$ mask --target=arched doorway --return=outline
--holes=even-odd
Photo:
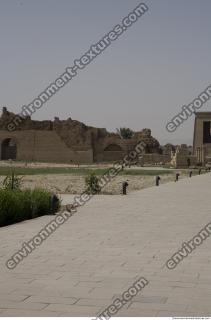
[[[105,162],[106,161],[114,161],[119,160],[123,157],[123,153],[124,154],[122,149],[119,145],[115,144],[111,144],[107,146],[104,150],[103,157]]]
[[[14,159],[12,160],[16,159],[17,151],[17,146],[15,140],[10,138],[6,138],[8,139],[3,140],[1,144],[1,160],[5,160]]]
[[[119,145],[115,144],[111,144],[107,146],[104,150],[105,152],[110,151],[116,151],[114,152],[118,151],[122,151],[121,147]]]

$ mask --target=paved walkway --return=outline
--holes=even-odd
[[[19,249],[24,241],[28,241],[53,218],[47,216],[0,229],[0,316],[95,316],[109,306],[115,298],[133,285],[134,281],[141,277],[145,277],[150,282],[145,288],[118,312],[115,316],[211,316],[211,236],[173,270],[166,269],[165,263],[181,246],[183,242],[192,239],[211,219],[211,174],[207,174],[188,179],[155,187],[132,193],[126,197],[120,196],[98,196],[93,199],[67,222],[63,225],[47,240],[13,270],[8,270],[5,266],[5,261]]]

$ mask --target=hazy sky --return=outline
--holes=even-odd
[[[182,106],[191,102],[211,83],[210,71],[211,67],[211,43],[210,39],[211,27],[211,0],[149,0],[145,1],[149,9],[140,19],[90,64],[33,115],[32,119],[53,119],[55,115],[63,119],[70,117],[96,127],[106,127],[110,132],[121,126],[129,127],[135,130],[140,130],[144,128],[151,128],[153,135],[162,143],[168,142],[179,143],[192,143],[194,116],[188,120],[173,133],[168,133],[165,128],[167,122],[180,111]],[[97,42],[135,8],[140,2],[136,0],[0,0],[0,37],[1,45],[0,56],[0,106],[6,106],[14,112],[19,113],[22,105],[28,104],[32,101],[69,66],[89,49],[90,45]],[[211,101],[199,111],[210,110]]]

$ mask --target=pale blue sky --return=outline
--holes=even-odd
[[[211,83],[210,71],[211,67],[211,43],[210,39],[211,25],[211,0],[146,0],[149,11],[130,28],[96,59],[76,76],[71,82],[52,98],[34,115],[32,119],[52,119],[55,115],[63,119],[69,117],[97,127],[106,127],[110,132],[121,126],[126,126],[136,130],[144,128],[151,128],[154,136],[158,138],[161,143],[171,142],[176,143],[191,143],[194,119],[192,117],[173,133],[168,133],[165,128],[166,123],[181,110],[182,105],[188,104]],[[0,60],[0,105],[5,106],[17,113],[21,111],[21,106],[30,102],[64,71],[67,66],[71,66],[74,60],[79,57],[89,49],[90,45],[98,41],[136,7],[141,2],[134,0],[0,0],[0,37],[1,41]],[[200,110],[210,110],[211,101]]]

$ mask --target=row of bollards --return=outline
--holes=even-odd
[[[156,178],[155,185],[158,186],[159,186],[159,183],[161,179],[159,176],[156,176]],[[179,179],[180,174],[178,173],[176,173],[175,177],[175,181],[176,183]],[[193,171],[189,171],[189,175],[190,179],[192,177]],[[211,170],[210,166],[209,168],[205,169],[205,171],[209,171]],[[199,169],[198,174],[200,175],[202,170],[203,169]]]
[[[129,180],[125,181],[122,184],[122,194],[125,195],[127,194],[127,187],[129,186],[128,181]],[[158,186],[159,186],[161,178],[159,177],[161,176],[156,176],[155,181],[155,185]],[[179,180],[180,173],[176,173],[175,178],[175,182],[178,182]],[[191,179],[193,172],[193,171],[189,171],[189,176]],[[211,171],[211,168],[209,167],[210,168],[206,168],[205,171]],[[202,169],[199,169],[198,174],[200,175],[202,171]]]

